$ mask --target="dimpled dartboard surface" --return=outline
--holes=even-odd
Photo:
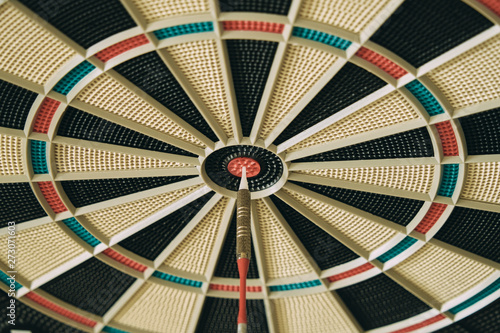
[[[0,236],[0,333],[16,330],[44,333],[95,332],[236,332],[240,281],[236,261],[236,192],[245,166],[251,193],[252,257],[247,278],[248,332],[439,332],[490,333],[500,328],[500,38],[500,3],[496,0],[284,0],[261,1],[233,0],[86,0],[62,1],[0,0]]]

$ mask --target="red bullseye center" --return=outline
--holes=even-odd
[[[228,171],[235,176],[240,177],[242,176],[242,168],[246,166],[246,172],[247,178],[253,177],[259,174],[261,168],[259,163],[253,159],[248,157],[238,157],[230,161],[228,165]]]

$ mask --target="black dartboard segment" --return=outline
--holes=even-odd
[[[172,176],[170,177],[152,177],[130,178],[104,179],[85,180],[61,181],[62,186],[69,199],[75,207],[80,207],[111,199],[146,190],[174,183],[196,177],[194,176]]]
[[[338,294],[362,327],[365,330],[370,330],[397,322],[417,315],[430,309],[426,304],[388,277],[383,273],[364,281],[347,287],[336,290]]]
[[[122,31],[135,27],[136,25],[128,13],[119,0],[70,0],[50,1],[28,0],[21,0],[20,2],[84,48],[88,48],[104,39]]]
[[[437,331],[433,331],[436,333],[473,333],[475,332],[470,332],[464,328],[463,329],[460,325],[460,322],[456,322],[458,323],[455,323]]]
[[[491,22],[464,2],[453,0],[406,0],[398,9],[381,27],[370,39],[393,52],[417,68],[492,26]]]
[[[215,193],[211,192],[186,205],[126,239],[118,244],[124,248],[138,255],[150,260],[154,260],[194,217]]]
[[[440,330],[436,331],[436,333],[484,333],[497,333],[500,326],[500,298],[482,309],[462,319],[455,323]]]
[[[263,13],[283,15],[287,15],[292,1],[290,0],[226,0],[219,0],[220,8],[221,12],[258,12]]]
[[[236,245],[236,214],[233,214],[232,220],[228,229],[224,244],[220,253],[217,265],[214,274],[214,276],[218,277],[239,279],[238,266],[237,268]],[[259,274],[257,266],[256,260],[250,260],[249,271],[248,269],[247,278],[250,279],[255,279],[259,278]],[[252,242],[251,244],[251,253],[255,254]]]
[[[7,318],[8,310],[6,306],[2,306],[0,310],[0,316],[4,319],[0,321],[0,333],[10,333],[13,328],[20,331],[29,331],[33,333],[83,333],[85,332],[67,325],[57,320],[51,318],[26,305],[20,301],[16,301],[16,315],[15,326],[9,325]],[[9,304],[11,298],[3,291],[0,291],[0,303],[3,305]]]
[[[196,331],[198,333],[210,333],[215,332],[226,333],[233,333],[237,331],[238,305],[238,299],[217,298],[207,297],[205,301]],[[247,308],[248,332],[261,333],[265,333],[269,332],[267,324],[267,319],[263,300],[253,300],[247,299]]]
[[[477,312],[459,321],[460,325],[465,328],[470,332],[479,332],[492,333],[497,332],[500,325],[500,298],[494,302]]]
[[[278,44],[275,42],[252,40],[228,40],[226,44],[231,67],[232,76],[243,135],[244,136],[250,136],[252,128],[259,106],[260,102],[274,58]]]
[[[218,141],[217,137],[180,85],[158,54],[155,52],[150,52],[127,61],[113,68],[117,72],[163,105],[203,134],[213,141]]]
[[[171,145],[114,123],[69,106],[63,116],[58,128],[57,134],[63,136],[79,139],[99,142],[124,146],[135,148],[187,156],[194,157],[197,156],[184,150]]]
[[[461,207],[455,207],[451,214],[445,223],[434,237],[442,241],[494,261],[500,262],[500,213],[479,210]]]
[[[90,259],[52,280],[41,287],[42,290],[76,307],[100,316],[104,315],[128,289],[132,285],[136,279],[129,275],[121,272],[95,258]]]
[[[24,128],[28,114],[37,96],[37,94],[8,82],[0,80],[0,127],[4,127],[21,130]]]
[[[400,225],[406,226],[410,223],[420,210],[425,202],[417,200],[359,191],[301,182],[291,181],[291,182],[310,190],[367,212],[383,218]]]
[[[500,154],[500,108],[490,110],[464,117],[459,118],[462,129],[464,134],[467,147],[467,153],[470,155],[493,154]]]
[[[29,183],[0,183],[0,228],[6,227],[9,221],[19,223],[32,220],[43,217],[47,215],[33,192],[32,188],[30,187]]]
[[[393,135],[350,146],[313,155],[293,161],[296,162],[314,162],[333,161],[356,160],[385,159],[410,158],[429,157],[434,156],[434,151],[431,139],[426,128],[421,128]]]
[[[278,137],[273,143],[277,145],[280,144],[341,110],[381,88],[385,86],[386,82],[367,71],[351,63],[347,63],[325,86]]]
[[[271,199],[294,232],[308,251],[310,255],[316,262],[322,271],[348,262],[360,257],[330,235],[317,226],[312,222],[282,201],[273,195]]]

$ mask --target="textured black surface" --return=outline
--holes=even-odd
[[[0,126],[15,129],[23,129],[30,109],[36,98],[37,94],[8,82],[0,80]]]
[[[62,186],[69,199],[75,207],[80,207],[84,206],[138,192],[170,184],[195,177],[196,176],[172,176],[170,177],[152,177],[130,178],[105,179],[83,180],[61,181]]]
[[[0,291],[0,304],[2,304],[0,311],[1,320],[0,321],[0,333],[11,333],[12,328],[13,329],[21,331],[22,330],[30,331],[33,333],[84,333],[84,332],[51,318],[26,305],[20,301],[16,301],[16,313],[15,326],[8,323],[9,317],[7,317],[8,311],[7,306],[10,302],[10,298],[4,291]]]
[[[455,323],[435,332],[442,333],[495,333],[499,332],[500,324],[500,298],[487,306],[471,315],[464,318]]]
[[[386,82],[362,68],[348,62],[323,88],[278,137],[273,143],[277,145],[280,144],[314,125],[338,112],[386,85]]]
[[[272,14],[287,15],[291,4],[291,0],[219,0],[220,8],[221,12],[241,11],[246,12],[256,12]]]
[[[30,183],[0,183],[0,228],[6,227],[9,221],[13,221],[19,223],[32,220],[43,217],[47,215],[34,194],[29,184]]]
[[[467,330],[461,327],[460,327],[459,323],[454,323],[456,324],[453,324],[434,332],[445,333],[476,333],[474,332],[470,332]]]
[[[249,136],[257,113],[260,102],[274,58],[278,44],[275,42],[252,40],[228,40],[226,43],[230,62],[233,81],[242,130],[244,136]]]
[[[217,265],[215,270],[214,275],[218,277],[229,278],[234,278],[239,279],[239,275],[238,270],[236,259],[236,214],[233,214],[232,220],[228,230],[222,250],[220,253]],[[259,278],[259,274],[257,266],[256,260],[250,260],[249,271],[248,269],[247,278],[250,279],[254,279]],[[255,254],[253,247],[253,243],[251,243],[251,253]]]
[[[65,0],[51,1],[29,0],[21,0],[22,3],[63,33],[80,45],[87,48],[106,38],[118,33],[136,26],[133,20],[122,5],[119,0]]]
[[[41,289],[64,301],[81,309],[97,315],[102,316],[107,312],[135,281],[135,278],[117,270],[95,258],[91,258],[83,263],[43,285]]]
[[[260,164],[261,170],[258,175],[248,178],[249,191],[258,191],[266,189],[275,184],[281,178],[283,171],[283,166],[280,158],[273,153],[265,149],[259,147],[246,145],[239,145],[237,146],[228,146],[215,151],[206,158],[205,165],[205,170],[207,174],[213,182],[220,186],[233,191],[237,191],[241,178],[233,175],[228,170],[228,165],[231,160],[238,157],[250,157]]]
[[[205,301],[196,331],[198,333],[204,332],[209,333],[215,332],[222,333],[233,333],[237,331],[238,303],[238,299],[231,299],[207,297]],[[268,332],[267,322],[264,304],[263,300],[251,300],[247,299],[247,308],[248,330],[249,333],[261,333]]]
[[[178,82],[157,53],[153,51],[127,61],[113,68],[117,72],[170,110],[210,139],[214,141],[218,141],[216,136],[203,117],[189,98]]]
[[[368,330],[373,329],[400,321],[417,315],[431,308],[384,274],[380,274],[376,276],[356,284],[336,290],[338,294],[362,327],[363,329]]]
[[[451,214],[445,223],[434,237],[442,241],[500,263],[500,213],[479,210],[461,207],[455,207]]]
[[[314,184],[292,181],[294,183],[310,190],[367,212],[403,226],[407,226],[413,219],[419,211],[424,203],[423,201],[372,193],[340,188]]]
[[[150,260],[154,260],[182,230],[201,209],[215,193],[213,191],[205,195],[175,211],[142,230],[129,237],[118,244],[124,248],[138,255]]]
[[[72,107],[68,107],[63,116],[58,128],[57,134],[63,136],[80,139],[124,146],[173,154],[195,157],[196,155],[156,139],[90,114]]]
[[[321,270],[323,270],[340,265],[359,258],[360,257],[323,230],[277,197],[273,195],[271,199],[306,249],[311,257],[316,261]]]
[[[460,118],[459,119],[465,138],[467,149],[469,155],[494,154],[500,154],[500,108],[490,110]]]
[[[494,24],[463,2],[454,0],[406,0],[396,11],[380,28],[370,39],[383,46],[403,58],[416,68],[424,64],[483,31]]]
[[[458,322],[461,326],[467,329],[471,333],[475,332],[488,333],[498,332],[500,327],[500,299],[497,300],[479,311],[463,319]]]
[[[332,161],[355,160],[386,159],[405,158],[434,157],[434,151],[431,139],[426,127],[421,128],[373,140],[350,146],[313,155],[296,160],[293,162],[311,162]]]

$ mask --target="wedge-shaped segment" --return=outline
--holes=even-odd
[[[346,333],[359,332],[359,329],[345,309],[335,297],[330,292],[318,294],[283,298],[270,300],[275,310],[274,314],[277,327],[279,332],[342,332]]]
[[[128,327],[132,330],[146,330],[150,332],[187,332],[190,320],[194,310],[196,302],[202,296],[196,293],[182,290],[154,283],[146,282],[116,315],[112,322],[121,325]]]

